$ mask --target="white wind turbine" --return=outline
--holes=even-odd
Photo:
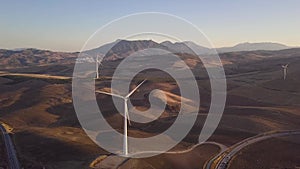
[[[289,64],[285,64],[287,65],[282,65],[283,71],[283,78],[285,81],[287,74],[287,69]]]
[[[99,65],[102,65],[100,61],[99,60],[99,56],[97,53],[96,59],[96,63],[95,61],[96,67],[96,79],[100,78],[99,77]]]
[[[124,128],[123,145],[123,152],[126,157],[128,154],[128,124],[127,126],[128,121],[130,126],[131,125],[128,110],[128,106],[127,102],[130,96],[147,80],[145,79],[139,84],[130,92],[125,96],[118,95],[113,93],[110,93],[102,91],[96,91],[96,93],[99,93],[108,95],[120,98],[124,100]]]

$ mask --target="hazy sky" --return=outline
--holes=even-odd
[[[216,1],[181,1],[177,0],[163,1],[156,0],[148,1],[134,0],[136,1],[124,0],[67,0],[36,1],[38,0],[10,1],[2,0],[0,7],[0,48],[17,48],[30,47],[60,51],[79,51],[87,39],[100,27],[112,20],[130,14],[138,12],[161,12],[168,13],[179,16],[188,20],[196,25],[207,35],[214,45],[218,47],[234,45],[241,42],[278,42],[293,46],[300,46],[300,0],[254,0]]]

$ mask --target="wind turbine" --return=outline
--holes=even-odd
[[[96,79],[100,78],[99,77],[99,64],[102,65],[100,61],[99,60],[99,56],[97,53],[96,59],[96,63],[95,61],[96,67]]]
[[[99,93],[108,95],[120,98],[124,100],[124,128],[123,145],[123,152],[126,157],[128,154],[128,127],[127,122],[128,124],[128,121],[130,126],[131,124],[128,111],[128,106],[127,102],[130,96],[145,82],[146,82],[146,79],[140,83],[130,92],[125,96],[118,95],[113,93],[110,93],[102,91],[96,91],[96,93]]]
[[[285,64],[287,65],[282,65],[283,71],[283,78],[285,81],[287,74],[287,69],[289,64]]]

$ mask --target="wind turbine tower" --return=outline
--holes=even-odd
[[[283,78],[285,81],[287,74],[287,69],[289,64],[285,64],[287,65],[282,65],[283,71]]]
[[[146,79],[140,83],[130,92],[125,96],[118,95],[113,93],[110,93],[102,91],[96,91],[96,93],[99,93],[109,95],[111,96],[120,98],[124,100],[124,128],[123,145],[123,152],[126,157],[128,154],[128,122],[130,126],[131,125],[129,116],[128,107],[128,103],[127,103],[130,96],[145,82],[146,82]]]
[[[96,79],[100,78],[99,77],[99,63],[101,65],[99,58],[99,55],[97,55],[96,58],[96,63],[95,61],[96,67]]]

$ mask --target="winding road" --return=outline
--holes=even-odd
[[[165,152],[163,151],[149,151],[145,152],[131,153],[130,156],[133,157],[138,155],[141,154],[180,154],[187,153],[192,151],[199,146],[205,144],[210,144],[218,146],[221,149],[219,150],[223,152],[228,148],[224,145],[216,142],[208,141],[209,142],[205,142],[196,144],[189,148],[184,150],[170,151]],[[96,164],[98,165],[94,168],[101,169],[109,169],[116,168],[116,169],[120,167],[127,162],[130,158],[126,157],[122,157],[117,155],[113,155],[109,156],[101,162],[101,166],[100,164]]]
[[[221,158],[216,167],[214,168],[217,169],[226,169],[230,160],[242,149],[247,146],[254,143],[271,138],[276,137],[291,135],[295,135],[300,134],[300,131],[280,131],[282,132],[270,133],[266,133],[262,134],[252,137],[246,139],[232,146],[225,151],[224,151],[220,153],[208,162],[206,166],[206,169],[211,169],[211,166],[216,159]]]
[[[10,169],[20,169],[19,161],[18,161],[16,153],[11,139],[8,133],[4,127],[0,124],[0,129],[3,135],[3,139],[5,144],[8,160],[8,162]]]

